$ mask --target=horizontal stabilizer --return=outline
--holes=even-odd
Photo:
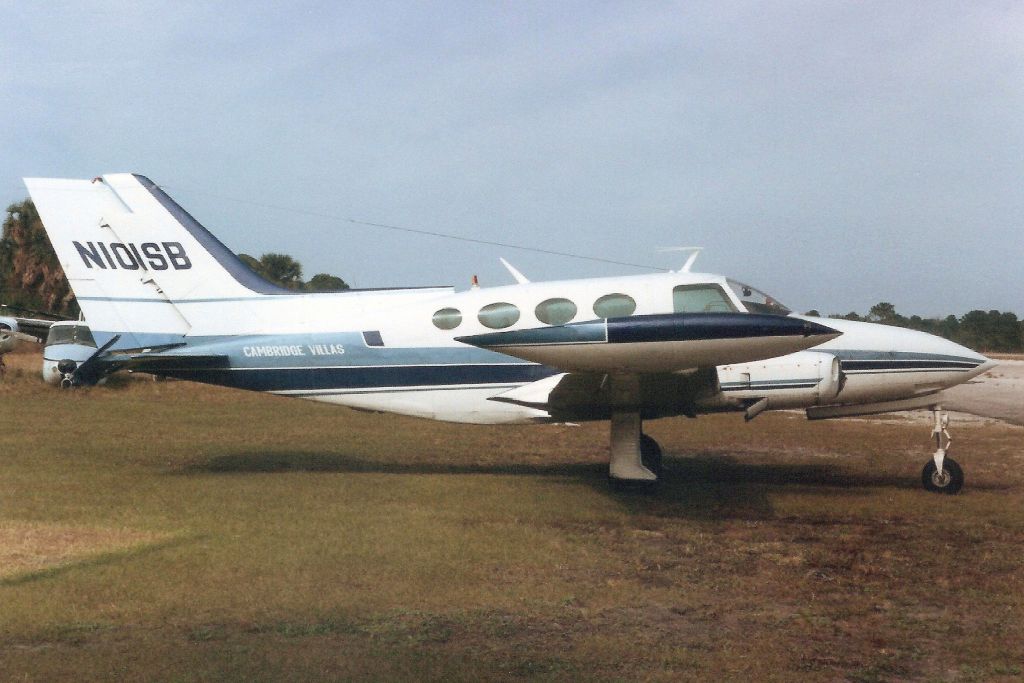
[[[123,369],[160,374],[173,371],[229,367],[229,360],[226,354],[188,353],[184,342],[143,349],[118,349],[107,353],[105,348],[95,355],[96,361],[105,367],[105,373]]]
[[[142,353],[120,358],[116,357],[109,359],[116,362],[123,363],[121,367],[137,371],[158,374],[173,371],[206,369],[224,367],[228,367],[228,357],[224,355],[152,354]]]

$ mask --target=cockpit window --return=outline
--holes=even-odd
[[[792,311],[772,297],[746,284],[728,279],[728,283],[749,313],[763,313],[783,315],[788,315]]]
[[[673,311],[677,313],[725,312],[735,312],[736,308],[719,285],[695,284],[693,285],[679,285],[673,289]]]
[[[49,346],[57,344],[76,344],[86,346],[96,347],[95,341],[88,326],[84,325],[52,325],[49,330],[45,346]]]

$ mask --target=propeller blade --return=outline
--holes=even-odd
[[[80,378],[89,377],[89,373],[94,366],[98,363],[100,357],[121,338],[121,335],[115,335],[99,348],[76,368],[71,377],[72,381],[77,382]]]

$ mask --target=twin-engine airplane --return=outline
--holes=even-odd
[[[151,180],[139,175],[113,174],[90,180],[26,179],[27,185],[98,346],[86,361],[64,365],[69,381],[90,381],[121,368],[219,385],[447,421],[484,424],[611,420],[610,476],[614,484],[655,483],[660,472],[660,447],[641,431],[643,419],[737,410],[752,419],[765,409],[804,408],[812,419],[927,408],[935,411],[937,450],[921,473],[926,489],[954,493],[963,485],[962,471],[944,452],[945,420],[939,391],[977,376],[993,365],[989,359],[957,344],[923,333],[874,324],[798,316],[758,290],[721,276],[688,272],[693,258],[677,273],[533,283],[510,267],[518,285],[460,291],[442,287],[299,294],[263,281]]]

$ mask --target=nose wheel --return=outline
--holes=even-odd
[[[949,415],[938,405],[933,408],[934,423],[932,434],[936,444],[936,450],[931,460],[926,463],[922,471],[922,483],[925,489],[933,493],[956,494],[962,489],[964,482],[964,475],[962,469],[956,461],[946,455],[953,440],[948,431]]]
[[[950,458],[944,458],[943,466],[940,471],[932,460],[926,463],[922,471],[922,483],[925,489],[934,493],[957,494],[961,489],[964,482],[964,477],[962,469],[956,461]]]

